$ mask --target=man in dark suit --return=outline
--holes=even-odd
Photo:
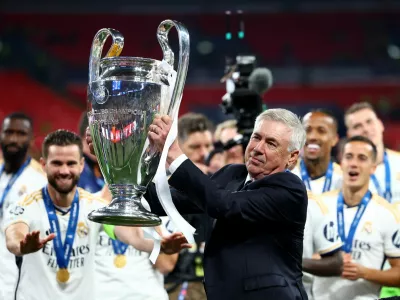
[[[246,165],[227,165],[210,178],[202,173],[183,153],[176,141],[169,149],[167,160],[172,175],[169,180],[173,200],[180,213],[184,214],[204,212],[216,220],[209,239],[206,243],[204,263],[205,277],[205,286],[208,300],[255,300],[274,299],[281,300],[308,299],[302,284],[302,254],[303,236],[307,210],[307,192],[301,180],[287,169],[297,161],[299,153],[305,142],[305,132],[299,118],[289,111],[282,109],[271,109],[260,114],[255,123],[255,127],[245,154]],[[156,118],[150,127],[149,140],[161,152],[172,123],[168,115]],[[158,200],[154,186],[150,184],[145,197],[149,203],[153,212],[161,215],[165,214]]]

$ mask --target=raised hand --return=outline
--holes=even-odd
[[[26,254],[33,253],[41,249],[47,242],[52,240],[56,237],[54,233],[52,233],[43,239],[40,239],[40,231],[34,231],[30,233],[27,233],[25,237],[20,243],[20,251],[22,255]]]
[[[168,236],[164,236],[161,242],[161,248],[164,253],[169,254],[174,254],[179,252],[184,249],[187,249],[192,247],[188,242],[182,233],[174,233]]]
[[[149,126],[149,130],[148,135],[150,143],[154,146],[157,151],[161,153],[164,147],[165,142],[172,125],[172,120],[168,115],[165,115],[161,116],[156,116],[153,121],[151,125]]]
[[[148,136],[149,140],[151,146],[152,145],[157,152],[162,153],[166,140],[168,134],[172,126],[173,121],[167,114],[162,116],[156,116],[149,128]],[[183,153],[179,146],[178,140],[176,138],[168,150],[167,161],[167,167],[177,158]]]

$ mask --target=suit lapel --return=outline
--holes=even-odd
[[[242,178],[238,178],[229,182],[226,188],[228,190],[233,191],[237,191],[241,189],[243,187],[244,183],[246,177]]]
[[[244,185],[247,174],[248,174],[245,165],[243,165],[243,169],[240,171],[236,170],[235,174],[233,174],[232,179],[232,180],[227,184],[226,189],[232,191],[237,191],[241,189]]]

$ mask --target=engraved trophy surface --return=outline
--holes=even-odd
[[[189,35],[185,27],[177,21],[165,20],[158,26],[157,37],[163,51],[163,61],[145,58],[129,57],[120,57],[124,42],[124,38],[121,33],[113,29],[101,29],[94,38],[91,50],[89,69],[88,101],[87,109],[89,124],[96,156],[105,181],[108,185],[112,195],[112,202],[107,206],[89,213],[89,219],[95,222],[115,225],[134,226],[156,226],[161,224],[160,218],[145,209],[141,203],[141,197],[157,171],[160,155],[148,142],[147,134],[156,114],[168,114],[171,118],[178,111],[188,67],[189,51]],[[180,53],[177,73],[173,70],[174,62],[174,54],[168,45],[168,32],[174,26],[178,32]],[[109,35],[113,38],[112,45],[105,57],[101,58],[103,47]],[[170,78],[175,78],[172,74],[176,74],[176,80],[174,88]]]

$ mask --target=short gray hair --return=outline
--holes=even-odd
[[[300,118],[296,115],[290,111],[282,108],[275,109],[269,109],[261,113],[256,119],[255,124],[255,128],[262,121],[266,120],[278,122],[285,124],[291,131],[291,137],[289,141],[288,151],[291,152],[295,150],[299,150],[300,151],[303,147],[305,143],[306,137],[306,133]]]

